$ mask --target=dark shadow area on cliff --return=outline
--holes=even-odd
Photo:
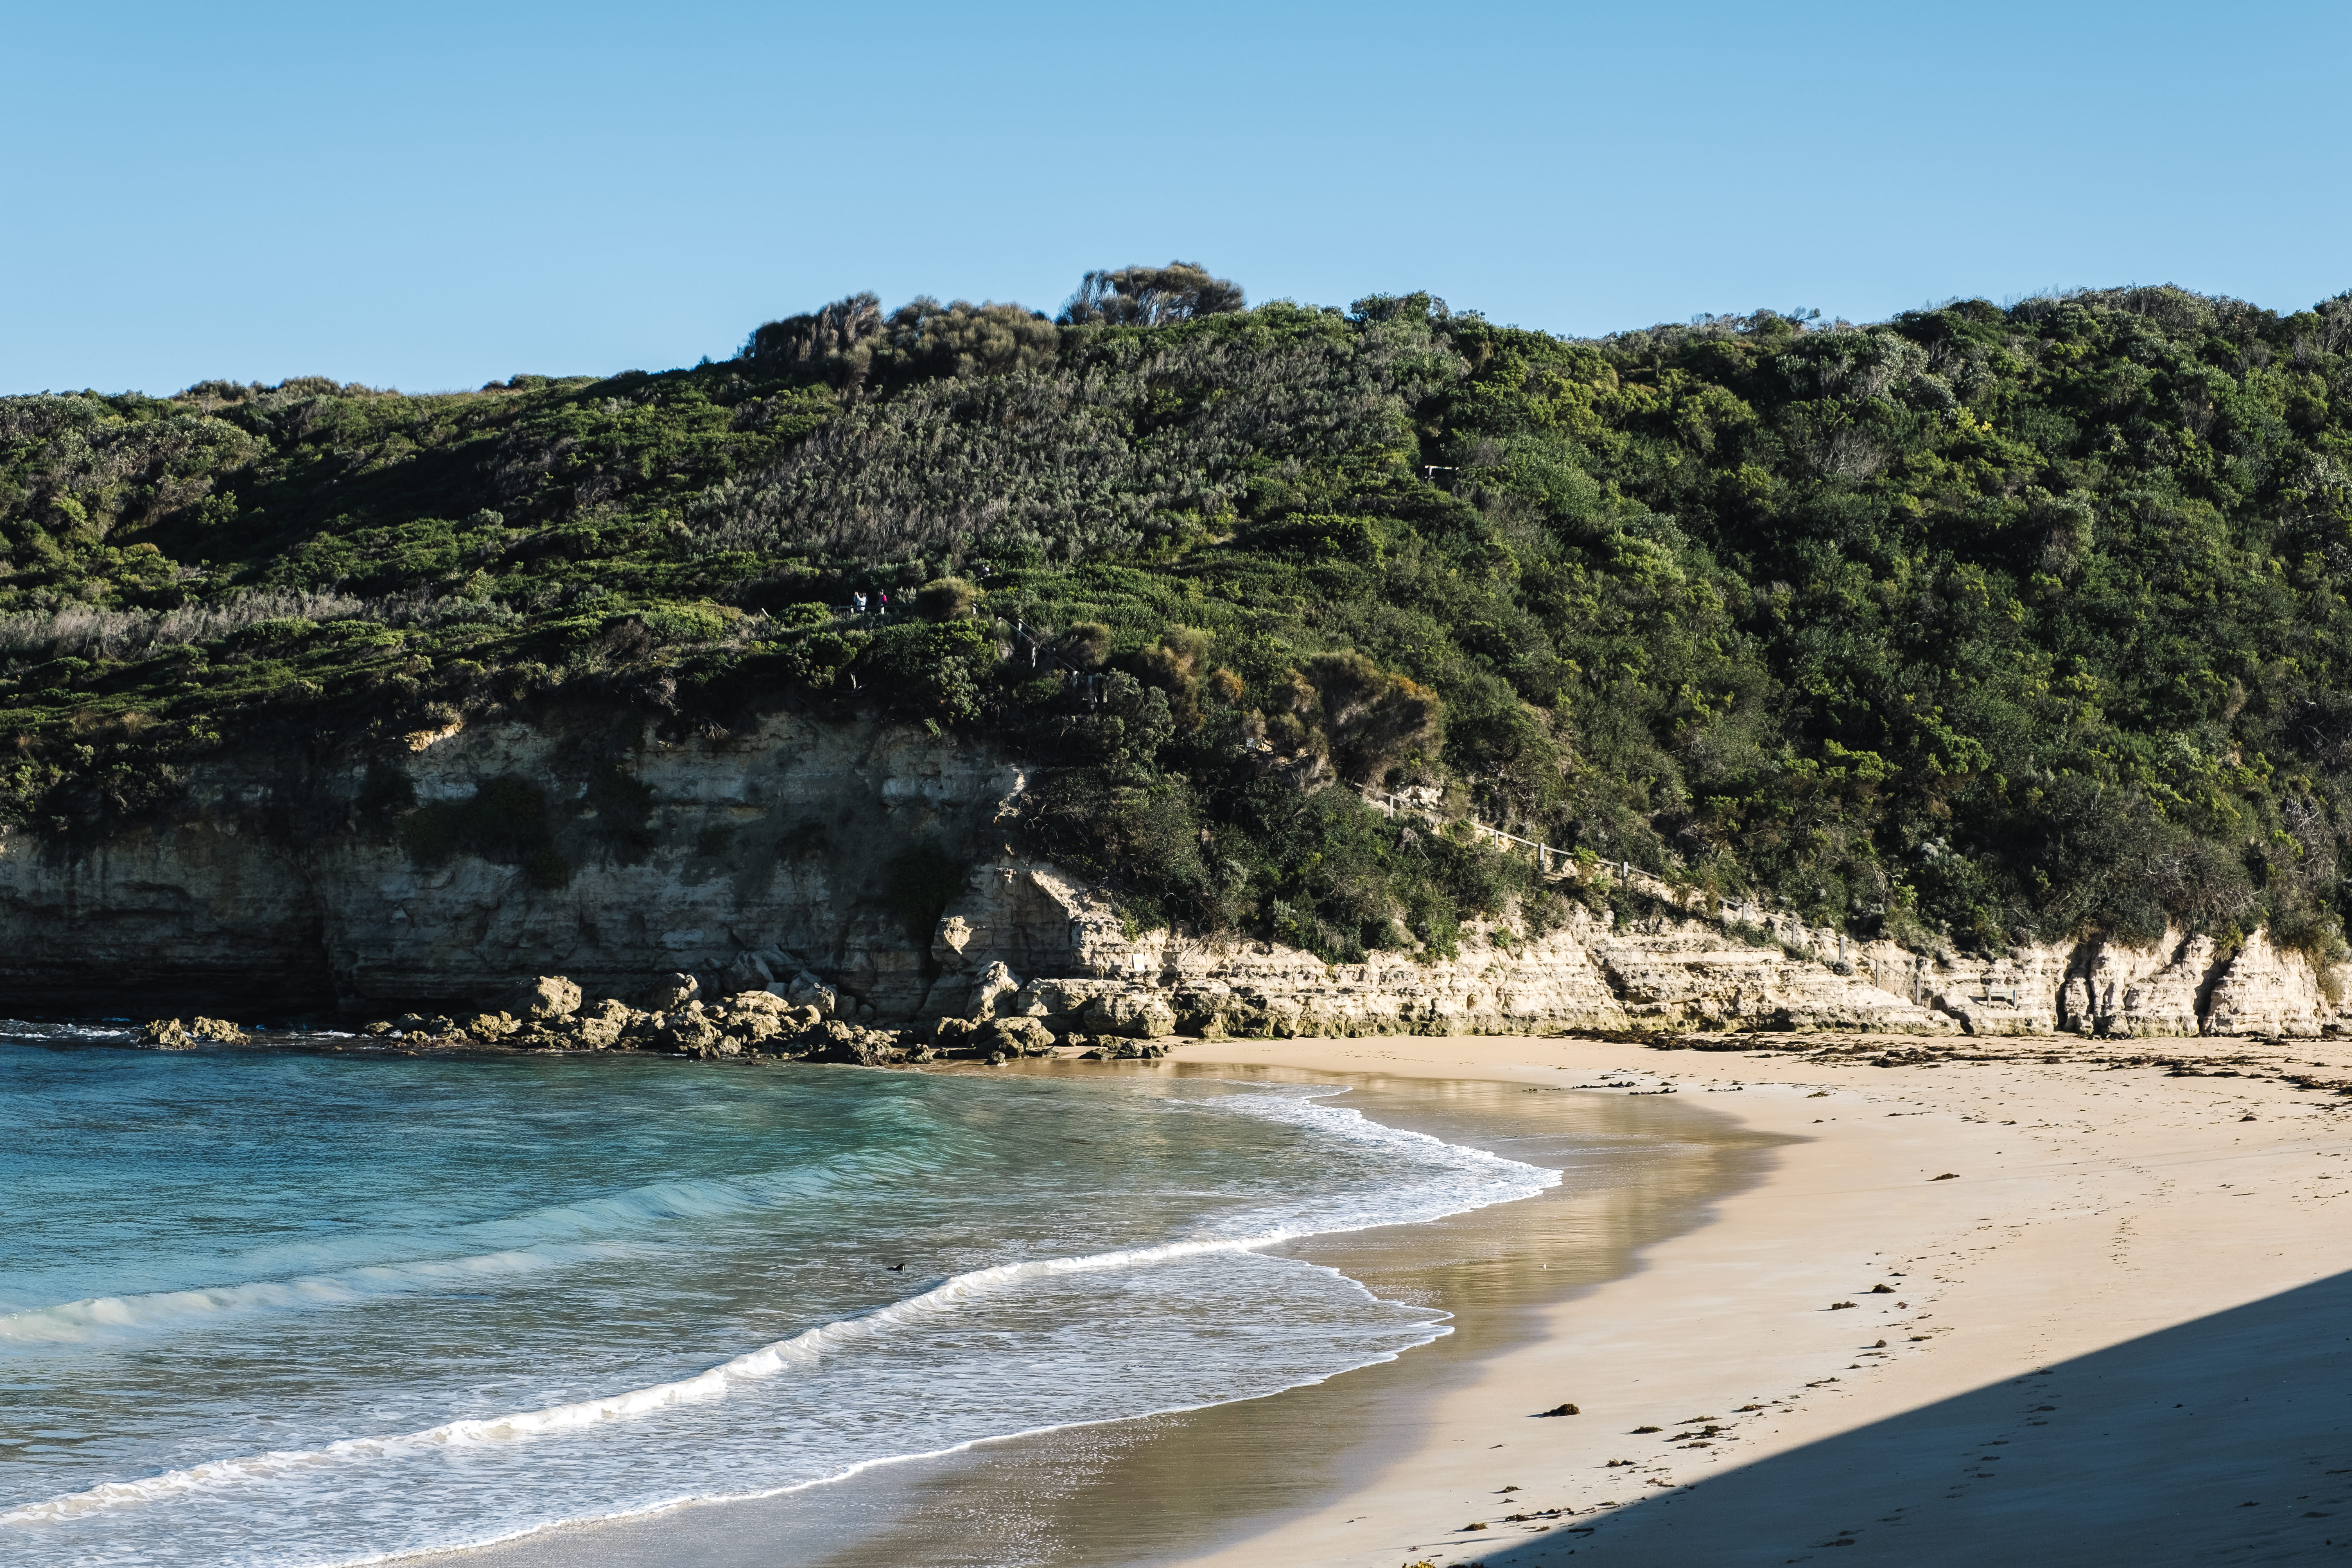
[[[1645,1500],[1601,1521],[1589,1535],[1566,1520],[1542,1537],[1468,1559],[1491,1568],[1526,1568],[1556,1563],[1653,1564],[1924,1563],[2149,1564],[2352,1561],[2352,1271],[1996,1384]]]

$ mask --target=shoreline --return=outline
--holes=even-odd
[[[1622,1104],[1590,1096],[1528,1097],[1517,1085],[1139,1061],[1112,1070],[1341,1086],[1339,1104],[1374,1121],[1563,1171],[1563,1181],[1532,1196],[1421,1222],[1322,1233],[1263,1249],[1341,1272],[1379,1296],[1448,1310],[1447,1332],[1401,1353],[1274,1394],[1166,1413],[989,1438],[950,1455],[899,1460],[782,1497],[694,1503],[647,1516],[563,1525],[498,1545],[412,1560],[473,1568],[546,1568],[583,1562],[735,1568],[789,1560],[819,1568],[1087,1563],[1171,1561],[1282,1520],[1403,1451],[1413,1408],[1497,1350],[1534,1333],[1541,1308],[1625,1270],[1643,1245],[1696,1224],[1722,1193],[1756,1179],[1767,1139],[1742,1134],[1696,1106],[1661,1100]],[[1005,1071],[1092,1077],[1092,1065],[1032,1063]]]
[[[1638,1040],[1494,1036],[1172,1042],[1166,1061],[1023,1063],[999,1071],[1207,1073],[1391,1087],[1382,1121],[1416,1130],[1411,1089],[1454,1120],[1445,1141],[1494,1148],[1527,1134],[1528,1108],[1580,1106],[1612,1113],[1705,1110],[1761,1157],[1759,1167],[1685,1201],[1687,1218],[1628,1244],[1620,1264],[1496,1309],[1480,1342],[1458,1305],[1454,1334],[1388,1361],[1260,1399],[983,1442],[943,1458],[896,1461],[795,1495],[793,1559],[821,1568],[894,1564],[1339,1565],[1755,1563],[1979,1563],[2011,1551],[2044,1562],[2352,1562],[2352,1047],[2342,1041],[1975,1039],[1923,1050],[1916,1041],[1786,1035]],[[499,1568],[557,1563],[722,1565],[775,1562],[782,1500],[700,1504],[407,1560]],[[1391,1230],[1394,1255],[1344,1261],[1346,1232],[1279,1249],[1343,1269],[1435,1270],[1465,1261],[1462,1238],[1543,1196]],[[1542,1243],[1526,1234],[1489,1237],[1477,1267],[1542,1268]],[[989,1533],[1016,1504],[1026,1533],[1015,1553]],[[1567,1402],[1577,1416],[1529,1419]]]
[[[1600,1563],[1800,1563],[1842,1546],[1839,1562],[1982,1563],[2011,1551],[2032,1562],[2352,1561],[2352,1108],[2336,1089],[2352,1056],[2342,1042],[1971,1040],[1966,1061],[1833,1040],[1771,1040],[1769,1051],[1696,1052],[1584,1040],[1481,1037],[1187,1044],[1178,1060],[1584,1085],[1611,1069],[1644,1086],[1676,1085],[1755,1130],[1790,1135],[1763,1180],[1723,1199],[1709,1223],[1652,1246],[1634,1271],[1552,1309],[1543,1339],[1492,1359],[1427,1403],[1413,1451],[1273,1528],[1181,1561],[1201,1566]],[[2244,1064],[2161,1077],[2152,1046]],[[1580,1405],[1579,1417],[1530,1423],[1555,1397]]]

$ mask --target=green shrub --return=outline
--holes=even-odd
[[[945,577],[927,582],[916,593],[916,606],[919,614],[936,621],[945,621],[969,615],[979,595],[979,590],[970,582],[959,577]]]

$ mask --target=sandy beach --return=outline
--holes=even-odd
[[[1408,1568],[1414,1564],[1905,1563],[2267,1563],[2352,1560],[2352,1053],[2338,1042],[1970,1040],[1939,1043],[1780,1036],[1673,1049],[1640,1041],[1510,1037],[1192,1042],[1148,1069],[1340,1080],[1373,1116],[1549,1161],[1616,1139],[1661,1149],[1594,1189],[1300,1247],[1388,1293],[1445,1302],[1457,1332],[1401,1359],[1265,1400],[994,1443],[800,1494],[558,1531],[457,1559],[486,1568],[600,1564],[1098,1563]]]
[[[1580,1039],[1411,1038],[1187,1044],[1182,1061],[1517,1082],[1528,1090],[1634,1095],[1673,1089],[1761,1131],[1788,1135],[1763,1178],[1721,1201],[1707,1222],[1646,1249],[1634,1271],[1551,1307],[1545,1334],[1486,1360],[1423,1403],[1411,1449],[1273,1528],[1188,1561],[1206,1565],[1463,1563],[1790,1563],[1831,1554],[1840,1563],[2262,1563],[2352,1560],[2352,1056],[2340,1042],[1972,1040],[1946,1045],[1763,1037],[1761,1049],[1669,1050]]]

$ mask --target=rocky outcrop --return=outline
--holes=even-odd
[[[1654,1026],[1718,1028],[1762,1026],[1795,1029],[1830,1028],[1885,1033],[1928,1034],[1958,1032],[1958,1020],[1907,1000],[1858,976],[1849,962],[1844,971],[1785,949],[1742,941],[1699,921],[1653,917],[1596,934],[1591,944],[1633,1020]]]
[[[591,713],[437,730],[327,759],[234,757],[198,769],[177,812],[95,844],[0,831],[0,1005],[22,1012],[235,1009],[247,1016],[324,1011],[430,1021],[428,1035],[512,1043],[555,1037],[596,1048],[647,1040],[694,1053],[761,1048],[770,1005],[842,1060],[874,1058],[873,1031],[998,1025],[985,1048],[1009,1055],[1037,1048],[1035,1035],[1130,1044],[1166,1036],[1516,1032],[1569,1029],[1831,1029],[1921,1034],[2310,1032],[2344,1026],[2341,978],[2256,936],[2231,949],[2176,934],[2145,950],[2107,943],[2020,948],[1997,957],[1911,953],[1621,868],[1584,888],[1565,924],[1474,926],[1453,954],[1381,952],[1345,965],[1252,938],[1129,931],[1108,891],[1014,850],[1026,771],[1020,760],[924,731],[775,713],[737,731],[668,738],[635,718]]]
[[[0,1005],[50,1013],[232,1006],[270,1015],[408,1008],[456,1014],[498,1005],[520,976],[566,974],[593,995],[633,996],[666,973],[709,975],[752,952],[782,980],[802,973],[838,995],[853,1022],[913,1016],[926,1009],[935,972],[891,889],[894,865],[910,852],[963,864],[1002,849],[997,813],[1024,780],[1017,763],[921,731],[775,714],[737,733],[667,740],[638,720],[587,712],[525,723],[477,724],[324,760],[232,755],[195,770],[178,810],[95,845],[0,830]],[[420,838],[418,811],[476,835],[487,854]],[[1043,972],[1053,954],[1023,951],[1024,973]],[[478,822],[520,804],[526,820]]]
[[[2204,1020],[2209,1033],[2219,1035],[2310,1035],[2337,1019],[2342,994],[2341,980],[2318,974],[2305,955],[2274,950],[2264,933],[2257,931],[2215,978]]]
[[[1279,943],[1237,938],[1184,939],[1164,931],[1129,936],[1110,900],[1047,863],[1008,857],[972,871],[959,900],[944,913],[931,951],[944,975],[935,995],[953,996],[963,976],[961,1013],[1036,1017],[1056,1031],[1141,1039],[1169,1034],[1270,1036],[1507,1032],[1550,1028],[1623,1028],[1629,1024],[1577,926],[1530,938],[1502,928],[1472,931],[1452,960],[1380,952],[1360,963],[1339,965]],[[1038,977],[1008,994],[1007,983],[1023,973]]]
[[[142,1047],[163,1050],[194,1049],[204,1044],[243,1045],[249,1037],[238,1026],[226,1020],[199,1016],[184,1022],[175,1018],[151,1021],[133,1032],[133,1043]]]

